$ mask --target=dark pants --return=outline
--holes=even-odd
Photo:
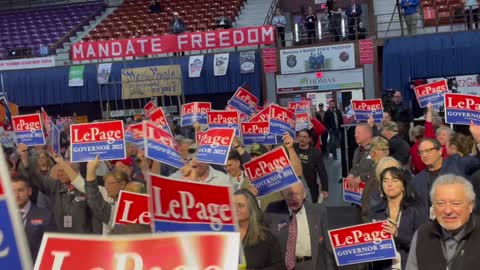
[[[334,159],[338,158],[337,157],[337,148],[339,144],[340,140],[340,130],[337,128],[333,128],[328,131],[330,137],[328,142],[327,149],[328,153],[332,153]]]
[[[476,9],[469,9],[465,10],[465,14],[466,18],[467,29],[471,29],[473,28],[473,24],[475,24],[475,29],[479,29],[479,21],[478,12],[478,8],[474,8]]]
[[[307,34],[307,39],[309,44],[312,44],[316,42],[316,36],[315,25],[311,26],[307,26],[306,28]]]
[[[359,28],[358,25],[360,21],[360,18],[358,17],[348,17],[348,27],[349,39],[351,40],[355,40]]]
[[[275,28],[277,29],[278,36],[281,43],[281,46],[284,47],[285,47],[285,27],[279,27]]]
[[[331,14],[333,15],[329,15],[329,24],[331,34],[334,35],[334,40],[336,41],[340,41],[341,31],[341,19],[342,19],[340,14]]]
[[[328,138],[328,132],[324,132],[321,136],[321,147],[322,153],[326,153],[327,152]]]

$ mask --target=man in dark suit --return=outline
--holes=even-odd
[[[328,130],[328,135],[329,133],[330,138],[327,145],[327,152],[333,154],[333,159],[337,160],[337,147],[340,142],[341,134],[341,125],[343,125],[343,118],[342,113],[338,110],[334,101],[330,101],[328,110],[325,113],[324,120],[324,124]]]
[[[47,209],[39,208],[30,201],[30,197],[32,193],[32,190],[27,180],[18,177],[12,178],[12,187],[24,226],[32,259],[35,262],[42,240],[44,232],[52,232],[56,230],[56,227],[52,212]]]
[[[361,7],[362,6],[358,4],[357,5],[356,0],[351,0],[351,2],[349,6],[347,6],[345,13],[348,18],[348,26],[349,38],[352,40],[356,39],[355,32],[357,32],[359,28],[360,18],[361,17],[363,12]]]
[[[314,204],[305,200],[306,192],[302,182],[299,182],[281,191],[282,196],[285,200],[272,203],[267,207],[265,218],[272,231],[279,240],[282,252],[285,258],[285,262],[288,270],[297,270],[336,269],[328,236],[327,227],[327,215],[325,207],[319,204]]]

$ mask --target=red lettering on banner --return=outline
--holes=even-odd
[[[480,111],[480,97],[471,95],[455,94],[446,93],[445,96],[445,108],[448,109],[454,109],[473,110]]]
[[[339,229],[330,231],[330,233],[333,245],[335,248],[357,244],[375,242],[379,242],[383,240],[387,240],[392,238],[391,234],[384,232],[382,226],[383,220],[382,222],[378,222],[355,226],[348,228]]]
[[[103,141],[120,140],[124,139],[123,121],[111,121],[109,122],[104,122],[84,124],[78,124],[70,126],[71,130],[71,137],[72,143],[98,142]]]
[[[417,97],[429,96],[430,95],[442,93],[447,92],[449,91],[447,82],[446,80],[442,80],[440,81],[434,82],[427,84],[421,85],[414,88],[416,93]]]
[[[208,114],[208,124],[238,124],[239,122],[239,116],[237,111],[209,111]]]
[[[145,126],[145,135],[147,139],[152,139],[156,141],[173,149],[177,148],[176,147],[176,142],[174,138],[169,133],[162,129],[149,122],[144,122]]]
[[[261,177],[269,174],[275,171],[281,170],[286,167],[290,165],[290,163],[283,147],[278,147],[280,148],[275,149],[260,157],[245,164],[245,170],[250,180],[253,181]]]
[[[39,114],[33,114],[29,115],[12,116],[12,121],[13,127],[15,132],[22,131],[40,130],[42,129],[41,118]]]
[[[353,100],[351,101],[352,105],[352,109],[356,111],[358,110],[363,111],[383,111],[383,107],[382,103],[380,99],[376,99],[372,100]]]

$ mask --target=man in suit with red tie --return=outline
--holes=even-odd
[[[319,204],[314,204],[305,200],[306,196],[306,191],[301,181],[281,191],[284,201],[275,202],[270,204],[267,209],[265,218],[271,229],[279,240],[285,259],[285,264],[288,270],[310,270],[325,269],[330,270],[336,268],[328,236],[327,227],[327,215],[325,207]]]
[[[32,193],[32,190],[27,180],[15,176],[12,180],[12,187],[17,205],[18,206],[25,230],[32,259],[35,262],[40,246],[44,232],[52,232],[56,230],[56,227],[52,212],[50,210],[38,207],[29,200]]]

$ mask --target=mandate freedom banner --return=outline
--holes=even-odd
[[[323,78],[317,78],[316,72],[300,74],[280,75],[276,75],[277,87],[277,93],[281,94],[284,93],[292,93],[303,92],[318,91],[335,90],[350,89],[363,88],[364,84],[363,77],[363,69],[350,69],[352,70],[330,71],[323,71]]]
[[[101,41],[83,42],[72,44],[71,53],[71,61],[95,60],[110,58],[119,58],[154,55],[168,53],[194,51],[236,47],[266,45],[275,44],[275,34],[274,27],[270,25],[268,26],[262,26],[216,30],[204,32],[184,33],[176,35],[168,35],[116,40]]]
[[[343,197],[344,201],[351,203],[358,204],[356,205],[361,205],[361,197],[366,185],[364,182],[360,182],[359,187],[358,189],[354,189],[353,187],[348,186],[346,178],[344,178],[343,181]]]
[[[197,122],[200,124],[208,124],[207,113],[207,112],[211,110],[211,103],[209,102],[191,102],[193,103],[189,103],[182,105],[181,122],[181,126],[190,126]]]
[[[445,115],[445,119],[446,123],[452,124],[469,125],[472,120],[476,125],[480,125],[480,96],[466,95],[461,94],[445,93],[444,95]]]
[[[155,270],[191,269],[192,264],[195,269],[204,270],[212,269],[219,270],[227,270],[238,269],[240,249],[240,238],[238,233],[200,233],[196,232],[188,233],[180,233],[106,236],[100,237],[95,235],[59,234],[45,233],[34,270],[84,269],[135,270]],[[19,269],[10,267],[5,269]]]
[[[393,236],[383,231],[382,224],[385,221],[378,221],[380,222],[375,222],[338,229],[329,231],[330,240],[333,248],[336,261],[338,266],[384,260],[396,258],[396,250]]]
[[[228,105],[232,107],[242,113],[248,116],[252,115],[255,111],[256,106],[257,108],[258,102],[258,98],[252,94],[247,90],[241,87],[239,87],[235,93],[228,102]]]
[[[226,165],[228,156],[235,133],[235,129],[231,128],[225,128],[223,129],[217,128],[215,129],[209,129],[203,132],[199,138],[198,151],[196,157],[199,162],[222,165]]]
[[[369,100],[352,100],[351,102],[352,106],[351,107],[354,113],[355,118],[357,122],[367,122],[370,115],[372,115],[376,123],[381,123],[383,116],[383,105],[381,99],[373,99]]]
[[[126,157],[124,135],[124,128],[123,123],[121,120],[115,121],[99,122],[83,124],[72,124],[70,127],[71,142],[70,151],[70,156],[71,162],[80,162],[94,160],[98,154],[101,161],[102,160],[112,160],[125,159]]]
[[[169,179],[158,175],[151,174],[151,188],[150,193],[152,198],[153,212],[153,223],[155,232],[178,231],[216,231],[214,232],[227,231],[232,232],[237,231],[236,224],[236,217],[232,210],[233,208],[233,202],[230,187],[226,186],[211,185],[203,183]]]
[[[115,213],[114,215],[115,225],[140,224],[147,225],[151,225],[151,213],[149,212],[149,208],[148,203],[150,199],[150,195],[125,191],[121,190],[118,196],[118,199],[115,205]]]
[[[181,65],[166,65],[164,66],[155,66],[136,68],[122,69],[122,99],[150,98],[153,96],[177,96],[182,95],[183,90],[182,87],[182,80]]]
[[[280,50],[280,55],[281,73],[284,74],[301,73],[324,70],[332,70],[351,69],[355,68],[355,52],[353,43],[346,44],[325,46],[302,48]]]
[[[245,171],[252,184],[258,189],[258,197],[262,197],[274,192],[276,192],[286,188],[291,185],[299,181],[291,165],[287,155],[283,147],[279,147],[259,157],[244,164]]]
[[[434,107],[439,107],[443,104],[444,100],[443,95],[449,91],[447,81],[445,80],[438,81],[422,85],[415,87],[414,90],[417,100],[419,104],[420,108],[425,108],[430,102]]]
[[[144,137],[144,142],[145,156],[158,161],[180,169],[184,166],[184,161],[177,151],[175,139],[173,138],[171,134],[164,130],[160,127],[156,126],[152,123],[145,121],[143,122],[145,134]]]
[[[77,66],[71,66],[69,72],[69,87],[74,87],[83,86],[84,84],[84,71],[85,67],[84,65],[81,65]]]
[[[270,122],[250,122],[246,123],[241,123],[242,138],[245,145],[258,144],[277,144],[277,135],[269,133],[270,126]]]
[[[27,115],[12,116],[12,124],[16,139],[17,143],[18,144],[22,143],[28,146],[42,145],[46,144],[40,114],[29,114]]]

